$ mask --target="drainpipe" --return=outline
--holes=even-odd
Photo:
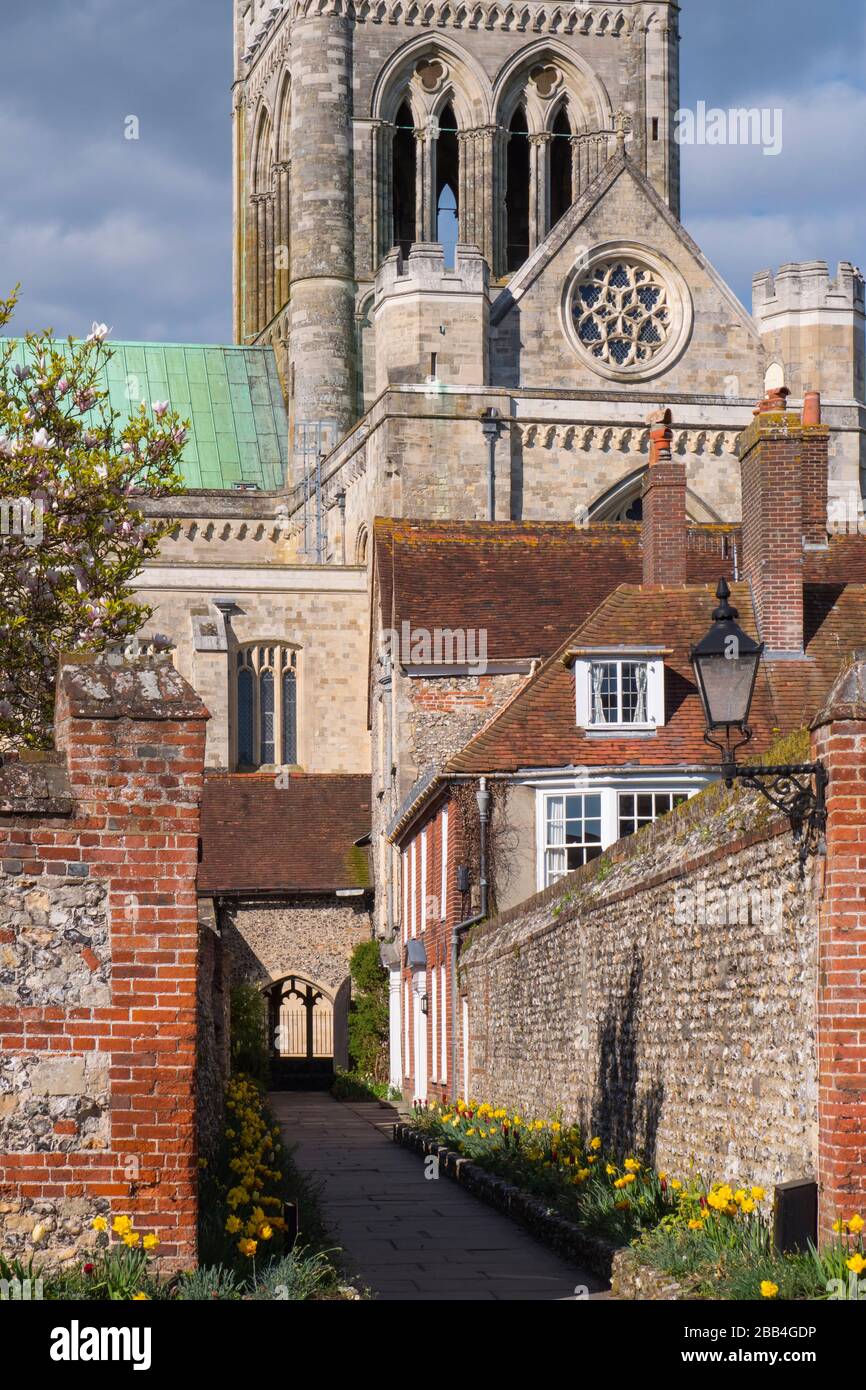
[[[490,794],[488,790],[486,777],[481,777],[476,797],[479,814],[479,869],[480,909],[478,913],[454,926],[451,937],[451,1062],[450,1076],[452,1087],[456,1087],[457,1073],[457,1013],[459,1000],[457,978],[457,968],[460,943],[464,935],[474,926],[486,919],[488,912],[489,889],[488,876],[488,838]],[[453,1093],[456,1099],[456,1088]]]
[[[500,414],[493,406],[482,413],[481,417],[482,431],[488,446],[488,469],[487,506],[488,520],[495,521],[495,467],[496,445],[499,436],[500,426]]]
[[[345,490],[341,490],[336,495],[340,516],[341,538],[341,562],[345,567],[347,558],[346,545],[346,494]]]

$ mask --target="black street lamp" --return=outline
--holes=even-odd
[[[481,413],[482,432],[488,447],[488,475],[487,500],[488,520],[495,521],[496,447],[503,421],[499,411],[493,406]]]
[[[691,657],[704,709],[706,724],[705,741],[722,752],[721,777],[729,788],[737,781],[756,789],[791,820],[795,837],[802,840],[800,852],[801,871],[809,855],[820,852],[826,823],[826,788],[829,776],[822,763],[742,767],[736,765],[736,752],[753,737],[748,719],[764,644],[755,642],[737,625],[738,611],[729,604],[730,588],[723,577],[716,588],[719,605],[713,612],[713,624],[706,636],[692,648]]]

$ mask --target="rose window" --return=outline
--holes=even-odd
[[[650,363],[668,344],[672,322],[668,287],[659,273],[647,267],[618,259],[597,263],[577,281],[572,298],[572,311],[578,342],[592,358],[615,369],[637,367]]]

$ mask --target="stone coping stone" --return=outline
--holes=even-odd
[[[0,816],[34,815],[48,818],[69,816],[73,809],[73,798],[64,761],[55,763],[46,759],[25,759],[4,762],[0,766]]]
[[[398,1122],[394,1127],[394,1142],[425,1156],[433,1156],[438,1159],[440,1171],[480,1199],[522,1225],[541,1242],[569,1261],[582,1265],[601,1278],[610,1279],[617,1253],[629,1253],[601,1237],[594,1236],[555,1212],[543,1201],[484,1169],[408,1123]]]

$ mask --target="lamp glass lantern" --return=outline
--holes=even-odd
[[[732,730],[738,730],[743,736],[737,746],[751,738],[748,720],[764,644],[755,642],[737,623],[738,611],[729,603],[730,588],[723,578],[716,589],[720,605],[714,610],[712,626],[704,638],[692,649],[691,657],[705,713],[708,741],[721,748],[728,759],[733,759]],[[715,731],[724,731],[724,745],[709,736]]]

